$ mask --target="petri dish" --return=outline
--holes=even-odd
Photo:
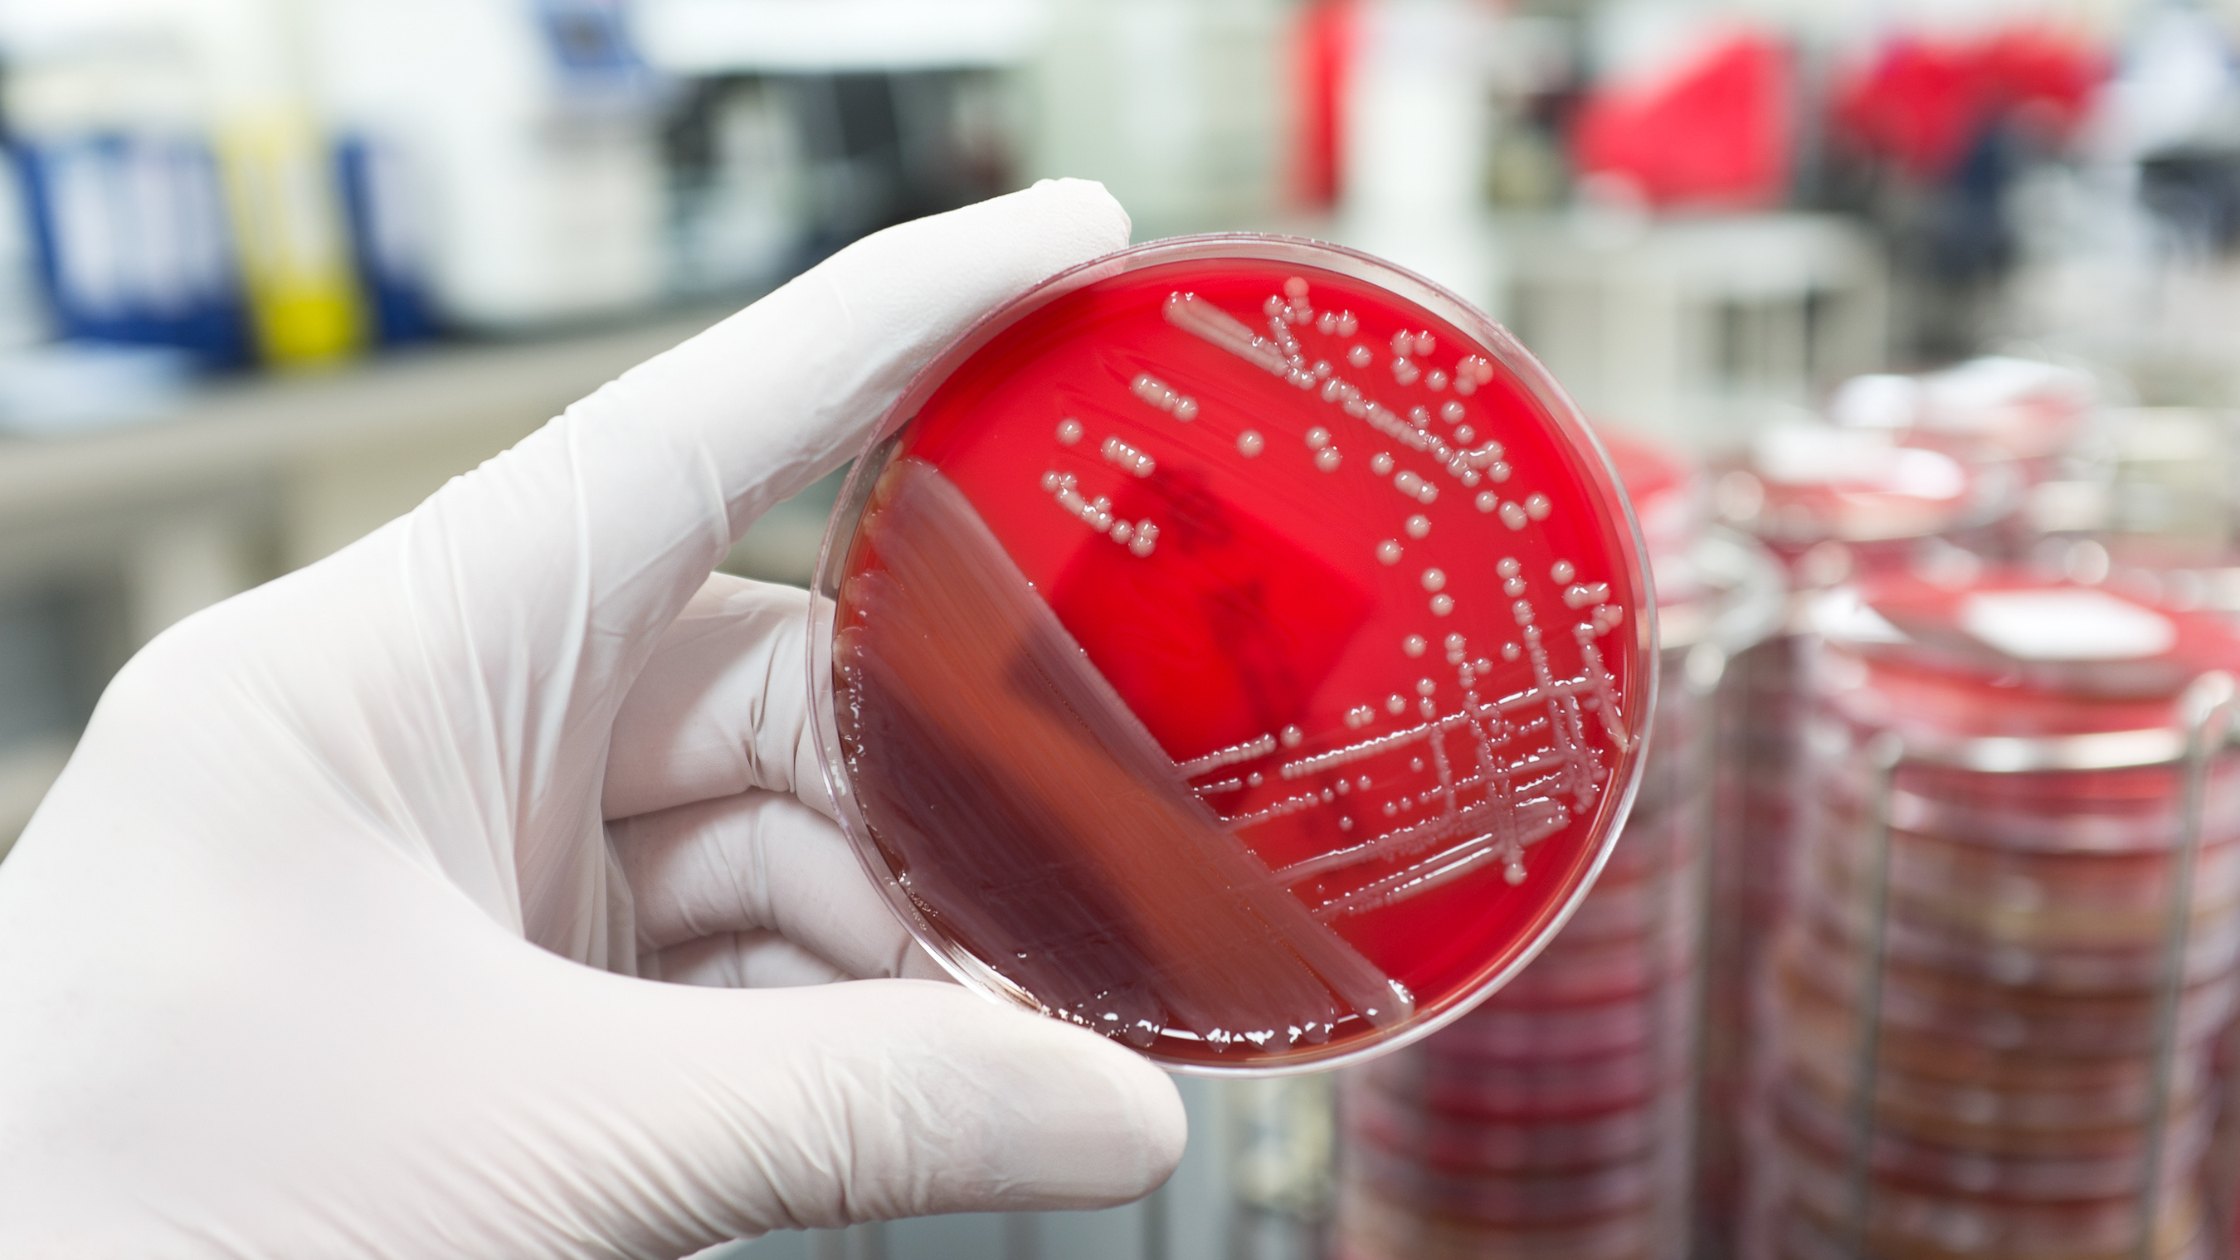
[[[1708,514],[1711,485],[1703,468],[1668,447],[1615,426],[1597,425],[1596,429],[1634,509],[1654,568],[1660,603],[1668,607],[1675,599],[1695,597],[1697,584],[1684,575],[1676,582],[1664,572],[1668,559],[1684,557],[1701,534]]]
[[[1883,924],[1884,952],[1893,960],[1984,981],[2051,992],[2084,994],[2146,991],[2160,984],[2164,946],[2160,939],[2127,946],[2106,944],[2042,948],[1988,935],[1969,924],[1920,923],[1892,913]],[[2227,916],[2207,922],[2197,918],[2189,930],[2184,972],[2189,985],[2230,973],[2240,955],[2240,916]],[[1869,911],[1853,896],[1841,897],[1824,887],[1810,890],[1799,909],[1799,930],[1832,935],[1859,949],[1869,937]]]
[[[1671,1223],[1652,1212],[1639,1211],[1576,1223],[1505,1226],[1449,1214],[1425,1212],[1420,1206],[1388,1195],[1366,1180],[1358,1177],[1341,1185],[1337,1195],[1338,1231],[1333,1253],[1340,1260],[1476,1260],[1489,1256],[1515,1257],[1519,1260],[1646,1260],[1670,1244]]]
[[[1958,1085],[1894,1068],[1879,1069],[1875,1079],[1877,1128],[1935,1136],[1949,1145],[1996,1151],[2055,1154],[2137,1150],[2151,1109],[2143,1064],[2140,1082],[2074,1090],[2000,1089],[1978,1084]],[[1855,1098],[1854,1065],[1844,1047],[1817,1037],[1793,1048],[1790,1086],[1815,1091],[1838,1108]],[[2198,1077],[2175,1084],[2167,1115],[2176,1124],[2200,1101]]]
[[[1554,381],[1498,325],[1431,283],[1359,253],[1297,239],[1238,235],[1184,238],[1129,249],[1057,276],[993,314],[942,353],[902,393],[853,469],[826,533],[809,645],[818,744],[843,830],[920,943],[971,988],[1103,1032],[1178,1070],[1267,1072],[1328,1066],[1428,1032],[1507,980],[1561,927],[1609,853],[1637,780],[1656,678],[1654,606],[1638,531],[1606,456]]]
[[[1349,1142],[1365,1143],[1439,1167],[1491,1175],[1586,1168],[1636,1157],[1653,1148],[1667,1130],[1672,1105],[1638,1106],[1557,1121],[1522,1123],[1484,1119],[1472,1112],[1425,1108],[1355,1077],[1342,1087]]]
[[[1963,1254],[2042,1256],[2102,1254],[2137,1242],[2142,1210],[2136,1190],[2100,1198],[2045,1202],[2009,1200],[1957,1190],[1923,1188],[1876,1170],[1873,1176],[1866,1221],[1871,1256],[1916,1254],[1916,1248],[1938,1248]],[[1783,1174],[1801,1216],[1823,1226],[1841,1220],[1848,1211],[1851,1194],[1848,1160],[1807,1145],[1791,1145]],[[2157,1234],[2174,1239],[2191,1237],[2199,1226],[2200,1189],[2180,1179],[2165,1182]]]
[[[2016,507],[2021,485],[2010,460],[1986,445],[1886,430],[1845,429],[1802,421],[1771,425],[1757,433],[1743,467],[1729,472],[1722,482],[1720,502],[1724,515],[1793,557],[1818,543],[1837,542],[1862,551],[1851,558],[1867,569],[1904,564],[1906,548],[1889,546],[1983,526]]]
[[[1488,1177],[1430,1167],[1412,1158],[1356,1143],[1347,1150],[1347,1160],[1359,1170],[1360,1179],[1384,1196],[1427,1212],[1498,1226],[1525,1227],[1588,1221],[1645,1210],[1657,1199],[1663,1166],[1657,1157],[1637,1157],[1582,1171],[1571,1170]]]
[[[1819,806],[1797,866],[1798,915],[1786,926],[1766,993],[1782,1039],[1762,1084],[1765,1174],[1788,1185],[1775,1228],[1861,1235],[1876,1255],[2080,1255],[2187,1251],[2196,1239],[2210,1121],[2202,1102],[2235,1004],[2230,982],[2239,896],[2230,818],[2210,810],[2187,902],[2176,901],[2183,731],[2177,700],[2192,679],[2240,658],[2240,642],[2221,618],[2107,590],[1988,570],[1969,577],[1889,573],[1815,602],[1822,639],[1806,678],[1818,704],[1803,758]],[[1911,758],[1892,774],[1888,816],[1874,820],[1861,748],[1881,731],[1902,735]],[[2209,800],[2231,800],[2234,757],[2222,753],[2208,767]],[[1873,1027],[1854,998],[1874,975]],[[2163,1185],[2161,1202],[2140,1201],[2150,1166]],[[1871,1116],[1861,1116],[1861,1078],[1872,1072]],[[2168,991],[2171,1023],[2157,1027]]]
[[[2023,1249],[1986,1249],[1975,1221],[1966,1215],[1955,1218],[1945,1231],[1951,1238],[1928,1241],[1875,1231],[1860,1241],[1872,1247],[1871,1255],[1899,1260],[2058,1260],[2139,1260],[2140,1250],[2134,1241],[2110,1247],[2082,1248],[2039,1243]],[[1792,1216],[1782,1220],[1765,1253],[1777,1260],[1851,1260],[1860,1254],[1860,1244],[1838,1240],[1842,1235],[1808,1219]],[[2174,1235],[2166,1224],[2157,1230],[2153,1256],[2158,1260],[2207,1260],[2212,1253],[2205,1244],[2205,1236],[2196,1226],[2191,1234]]]
[[[2068,1132],[2017,1132],[1961,1123],[1946,1116],[1913,1117],[1882,1110],[1878,1099],[1878,1123],[1869,1137],[1880,1151],[1876,1161],[1893,1174],[1926,1185],[1950,1185],[1979,1193],[2019,1198],[2086,1198],[2118,1196],[2138,1189],[2141,1153],[2150,1143],[2143,1125]],[[1777,1090],[1777,1109],[1791,1132],[1840,1158],[1853,1151],[1859,1136],[1850,1108],[1851,1090],[1827,1090],[1821,1082],[1799,1080]],[[2173,1113],[2162,1141],[2175,1166],[2199,1157],[2208,1134],[2209,1112],[2197,1109],[2185,1114]],[[1971,1169],[1954,1161],[1979,1157],[1984,1163]]]
[[[1539,1008],[1647,997],[1668,983],[1687,983],[1694,969],[1689,944],[1677,929],[1660,936],[1571,948],[1560,942],[1502,992],[1502,1003],[1519,1008]]]
[[[1636,1047],[1613,1055],[1563,1059],[1505,1058],[1478,1053],[1472,1048],[1389,1056],[1369,1065],[1361,1076],[1366,1082],[1421,1109],[1517,1123],[1535,1123],[1648,1104],[1662,1091],[1678,1089],[1680,1076],[1661,1049]]]

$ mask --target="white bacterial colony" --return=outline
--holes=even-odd
[[[1420,676],[1403,693],[1371,698],[1344,710],[1344,734],[1313,735],[1294,726],[1177,766],[1211,802],[1277,779],[1304,789],[1222,819],[1232,833],[1313,810],[1329,810],[1347,845],[1277,872],[1325,920],[1391,905],[1495,864],[1512,885],[1526,879],[1526,850],[1592,812],[1610,779],[1612,756],[1630,747],[1620,696],[1597,643],[1625,620],[1607,582],[1587,579],[1561,560],[1550,571],[1556,597],[1544,608],[1515,558],[1497,562],[1513,636],[1475,658],[1462,632],[1432,632],[1459,611],[1447,568],[1435,563],[1429,515],[1445,483],[1516,533],[1549,519],[1554,507],[1547,494],[1511,487],[1516,472],[1499,441],[1479,442],[1464,399],[1494,379],[1493,363],[1473,352],[1442,365],[1434,333],[1398,329],[1380,357],[1353,312],[1314,311],[1305,281],[1295,278],[1262,306],[1266,335],[1195,293],[1174,292],[1162,304],[1165,320],[1333,407],[1332,425],[1309,425],[1293,450],[1324,474],[1343,467],[1342,445],[1357,439],[1370,445],[1365,467],[1394,492],[1392,531],[1372,545],[1375,559],[1412,583],[1425,628],[1397,642],[1401,669],[1443,646],[1450,681]],[[1118,520],[1109,497],[1084,495],[1075,474],[1052,470],[1041,481],[1060,508],[1142,559],[1153,555],[1160,530],[1154,522]],[[1381,356],[1398,388],[1422,387],[1435,398],[1402,411],[1382,404],[1345,374],[1374,367]],[[1148,372],[1128,383],[1132,396],[1182,422],[1198,418],[1199,403]],[[1153,454],[1112,435],[1097,448],[1105,462],[1136,478],[1151,478],[1159,468]],[[1531,684],[1507,694],[1485,694],[1496,654],[1503,663],[1529,662]],[[1239,457],[1254,460],[1276,449],[1259,430],[1244,429],[1234,441]],[[1406,774],[1361,775],[1359,762],[1404,755]],[[1087,434],[1070,416],[1055,429],[1059,447],[1077,447]],[[1327,889],[1372,863],[1388,869],[1333,893]],[[1309,331],[1337,343],[1317,357],[1299,339]],[[1560,669],[1552,652],[1567,644],[1572,666]],[[1293,754],[1310,742],[1324,751]],[[1465,567],[1484,560],[1466,551]]]
[[[1113,514],[1110,497],[1101,495],[1092,499],[1082,496],[1075,475],[1052,470],[1044,473],[1040,483],[1044,491],[1051,494],[1060,508],[1118,544],[1125,546],[1137,558],[1148,558],[1154,551],[1159,532],[1158,526],[1148,519],[1131,522],[1119,519]]]
[[[1164,301],[1164,316],[1171,323],[1303,390],[1312,390],[1347,416],[1362,421],[1379,435],[1429,459],[1465,486],[1475,487],[1505,453],[1499,442],[1489,441],[1474,447],[1459,445],[1431,429],[1429,409],[1404,416],[1379,403],[1338,373],[1326,359],[1309,362],[1290,324],[1300,307],[1275,297],[1268,301],[1270,335],[1263,337],[1245,323],[1193,293],[1176,292]],[[1315,433],[1330,437],[1328,431],[1318,428],[1309,432],[1309,443],[1318,453],[1340,449],[1333,439],[1316,446]],[[1409,470],[1410,485],[1437,493],[1424,473]],[[1485,379],[1491,380],[1491,366],[1485,365]]]
[[[1314,392],[1344,419],[1303,433],[1304,457],[1324,473],[1342,466],[1341,446],[1356,439],[1372,444],[1367,469],[1395,491],[1392,532],[1373,545],[1376,560],[1407,575],[1423,601],[1426,629],[1394,643],[1402,670],[1437,646],[1445,649],[1446,677],[1419,676],[1407,691],[1357,704],[1344,712],[1345,733],[1322,737],[1293,727],[1179,766],[1186,779],[1221,776],[1196,788],[1202,798],[1224,797],[1272,778],[1300,788],[1254,810],[1224,817],[1232,834],[1312,810],[1330,810],[1346,845],[1276,872],[1325,920],[1387,906],[1494,865],[1512,885],[1525,880],[1527,849],[1592,812],[1610,781],[1613,758],[1630,747],[1621,698],[1597,642],[1625,620],[1608,583],[1580,576],[1568,560],[1552,566],[1555,598],[1543,604],[1515,558],[1497,562],[1514,636],[1492,651],[1504,662],[1528,661],[1530,684],[1504,694],[1486,694],[1494,661],[1459,632],[1428,633],[1458,609],[1446,569],[1422,556],[1401,568],[1412,547],[1428,547],[1433,522],[1420,510],[1438,501],[1442,477],[1510,530],[1522,532],[1553,514],[1547,494],[1506,490],[1515,472],[1498,441],[1477,442],[1464,399],[1494,379],[1494,364],[1474,352],[1442,365],[1431,331],[1395,330],[1380,357],[1351,311],[1314,311],[1306,282],[1294,277],[1262,306],[1265,333],[1194,293],[1174,292],[1162,306],[1167,321],[1299,390]],[[1447,396],[1403,413],[1381,403],[1343,373],[1371,368],[1382,357],[1395,385]],[[1176,415],[1181,395],[1146,373],[1130,384],[1136,396]],[[1407,774],[1361,774],[1364,761],[1403,756]],[[1373,864],[1389,868],[1333,893],[1331,881]],[[1309,331],[1341,343],[1312,356],[1299,337]],[[1256,457],[1267,445],[1257,431],[1238,439],[1239,454]]]
[[[1521,531],[1531,522],[1546,519],[1552,509],[1551,503],[1545,494],[1535,493],[1528,495],[1521,501],[1503,501],[1491,491],[1482,491],[1475,497],[1474,505],[1480,512],[1497,513],[1503,524],[1513,531]],[[1508,471],[1503,464],[1501,480],[1507,480]]]
[[[1185,778],[1196,778],[1217,769],[1266,756],[1276,751],[1277,741],[1273,735],[1265,735],[1253,741],[1227,749],[1218,751],[1182,764],[1178,768]]]
[[[1193,398],[1182,394],[1147,373],[1136,375],[1131,384],[1131,391],[1136,397],[1186,423],[1195,419],[1200,408]]]
[[[1156,465],[1152,457],[1115,436],[1107,436],[1100,448],[1100,453],[1104,459],[1140,478],[1148,477],[1155,471]]]

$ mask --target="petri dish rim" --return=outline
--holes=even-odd
[[[1513,335],[1469,302],[1427,278],[1360,251],[1304,237],[1238,232],[1171,237],[1134,245],[1063,270],[983,316],[923,366],[895,398],[857,455],[827,523],[812,580],[806,656],[813,744],[838,823],[866,874],[915,940],[960,984],[992,1000],[1042,1015],[1047,1008],[1031,994],[934,929],[885,863],[846,775],[835,709],[833,650],[838,597],[857,528],[890,446],[952,373],[1005,330],[1061,297],[1127,272],[1179,262],[1229,259],[1307,265],[1381,287],[1460,328],[1486,348],[1529,394],[1581,459],[1581,468],[1604,503],[1617,509],[1619,534],[1631,544],[1625,576],[1636,597],[1632,620],[1640,663],[1641,701],[1631,725],[1637,742],[1609,814],[1612,823],[1596,844],[1584,874],[1512,959],[1466,994],[1381,1036],[1292,1053],[1281,1060],[1230,1065],[1178,1059],[1148,1051],[1138,1052],[1171,1073],[1206,1077],[1267,1078],[1319,1072],[1366,1061],[1424,1038],[1465,1014],[1527,967],[1571,919],[1614,852],[1643,777],[1661,681],[1657,610],[1646,542],[1608,451],[1561,386]]]

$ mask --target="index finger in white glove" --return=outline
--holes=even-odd
[[[864,238],[720,325],[615,380],[503,455],[445,487],[410,516],[300,578],[329,586],[295,593],[312,604],[375,587],[398,624],[368,629],[377,644],[409,644],[431,685],[432,730],[457,746],[447,760],[475,768],[454,799],[396,823],[418,834],[451,836],[439,858],[462,888],[519,890],[519,905],[485,905],[536,941],[575,958],[613,960],[606,857],[580,820],[597,807],[614,711],[660,633],[755,516],[851,455],[909,378],[941,347],[986,312],[1055,272],[1126,244],[1128,218],[1099,185],[1062,180]],[[416,742],[380,752],[399,765],[430,755]],[[487,835],[460,837],[459,817],[487,818]],[[355,729],[315,733],[323,742],[359,738]]]

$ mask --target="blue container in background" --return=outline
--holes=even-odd
[[[20,139],[11,146],[28,202],[30,224],[57,334],[65,339],[183,348],[209,368],[243,366],[251,359],[246,306],[216,164],[206,145],[186,138],[105,134],[61,139]]]
[[[350,135],[336,147],[337,172],[363,301],[373,342],[386,346],[426,340],[438,332],[429,303],[412,174],[398,148],[377,139]]]

